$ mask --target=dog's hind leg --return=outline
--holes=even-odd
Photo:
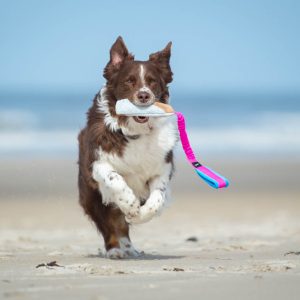
[[[129,226],[125,219],[125,217],[121,210],[112,205],[104,205],[102,202],[102,198],[101,194],[97,189],[93,189],[85,183],[84,179],[79,175],[79,185],[80,203],[86,213],[96,225],[98,230],[103,236],[107,253],[107,257],[112,258],[124,258],[132,256],[136,257],[141,254],[132,246],[129,235]]]
[[[105,234],[103,234],[105,242],[106,252],[107,250],[106,257],[114,259],[132,257],[136,257],[140,255],[140,254],[133,246],[130,239],[129,234],[129,224],[125,221],[125,217],[123,213],[117,208],[111,205],[106,206],[105,221],[106,226],[105,230]]]

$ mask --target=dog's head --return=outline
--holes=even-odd
[[[110,103],[109,104],[112,114],[115,115],[115,112],[113,108],[118,100],[127,98],[135,104],[143,106],[153,104],[156,100],[164,103],[168,103],[169,94],[167,85],[172,81],[172,72],[169,64],[171,52],[171,43],[170,41],[164,49],[150,55],[148,61],[135,61],[133,55],[128,50],[122,38],[120,36],[112,46],[110,52],[110,59],[104,70],[103,76],[108,80],[106,85]],[[143,117],[137,117],[133,119],[139,123],[145,123],[150,119]]]

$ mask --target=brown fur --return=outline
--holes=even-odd
[[[98,111],[97,100],[98,95],[96,95],[92,105],[87,114],[87,125],[80,133],[78,137],[79,145],[79,171],[78,182],[80,203],[86,213],[96,225],[98,230],[102,233],[105,243],[106,250],[119,247],[118,238],[125,237],[129,238],[129,227],[122,212],[116,207],[112,205],[103,205],[98,183],[92,178],[92,165],[94,161],[98,159],[96,151],[100,146],[103,151],[113,153],[121,157],[126,146],[129,141],[121,132],[113,132],[104,124],[104,114]],[[106,94],[109,101],[109,110],[112,116],[116,116],[115,108],[116,100],[126,98],[133,99],[135,90],[141,86],[137,76],[136,76],[138,65],[142,63],[148,68],[146,80],[157,99],[164,103],[168,101],[169,94],[167,84],[172,81],[172,73],[169,65],[170,51],[171,43],[162,51],[150,55],[150,60],[145,62],[141,62],[134,61],[133,55],[129,53],[121,37],[120,36],[110,50],[110,60],[104,70],[104,76],[107,80],[107,90]],[[173,164],[173,153],[169,152],[165,161]],[[125,124],[127,117],[118,117],[118,124]]]
[[[93,104],[88,113],[88,120],[87,127],[82,130],[78,136],[79,146],[79,179],[78,179],[80,203],[86,213],[95,223],[98,229],[102,234],[104,238],[107,251],[112,247],[117,247],[119,246],[112,242],[112,237],[115,237],[128,236],[128,226],[122,213],[119,209],[110,205],[106,206],[102,204],[102,199],[98,184],[92,177],[92,164],[97,158],[95,150],[100,146],[104,151],[111,152],[121,155],[127,142],[126,138],[120,133],[112,133],[103,123],[104,114],[97,112],[97,94],[94,99]]]

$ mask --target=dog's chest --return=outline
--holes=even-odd
[[[162,128],[155,130],[149,134],[140,136],[139,138],[132,140],[130,139],[128,144],[126,146],[123,155],[120,157],[115,157],[113,160],[113,164],[115,168],[120,174],[125,175],[133,174],[137,177],[149,177],[159,175],[166,162],[165,163],[166,154],[174,148],[177,138],[172,123]]]
[[[122,156],[106,154],[104,159],[108,161],[119,174],[123,176],[128,185],[132,188],[137,196],[144,197],[148,196],[147,182],[156,176],[159,176],[164,173],[167,165],[166,158],[167,154],[174,148],[177,140],[177,136],[174,124],[170,123],[146,135],[142,135],[137,139],[129,141],[125,148]]]

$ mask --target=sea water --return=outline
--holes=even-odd
[[[239,156],[248,155],[270,157],[287,156],[291,157],[300,155],[300,92],[217,92],[189,91],[183,90],[171,91],[171,104],[177,111],[181,111],[186,116],[187,129],[191,143],[197,155],[206,155]],[[92,102],[94,95],[97,91],[91,92],[55,92],[51,91],[33,92],[0,92],[0,156],[5,157],[23,156],[27,157],[56,156],[76,158],[78,149],[77,136],[80,129],[84,127],[86,118],[86,113]]]

